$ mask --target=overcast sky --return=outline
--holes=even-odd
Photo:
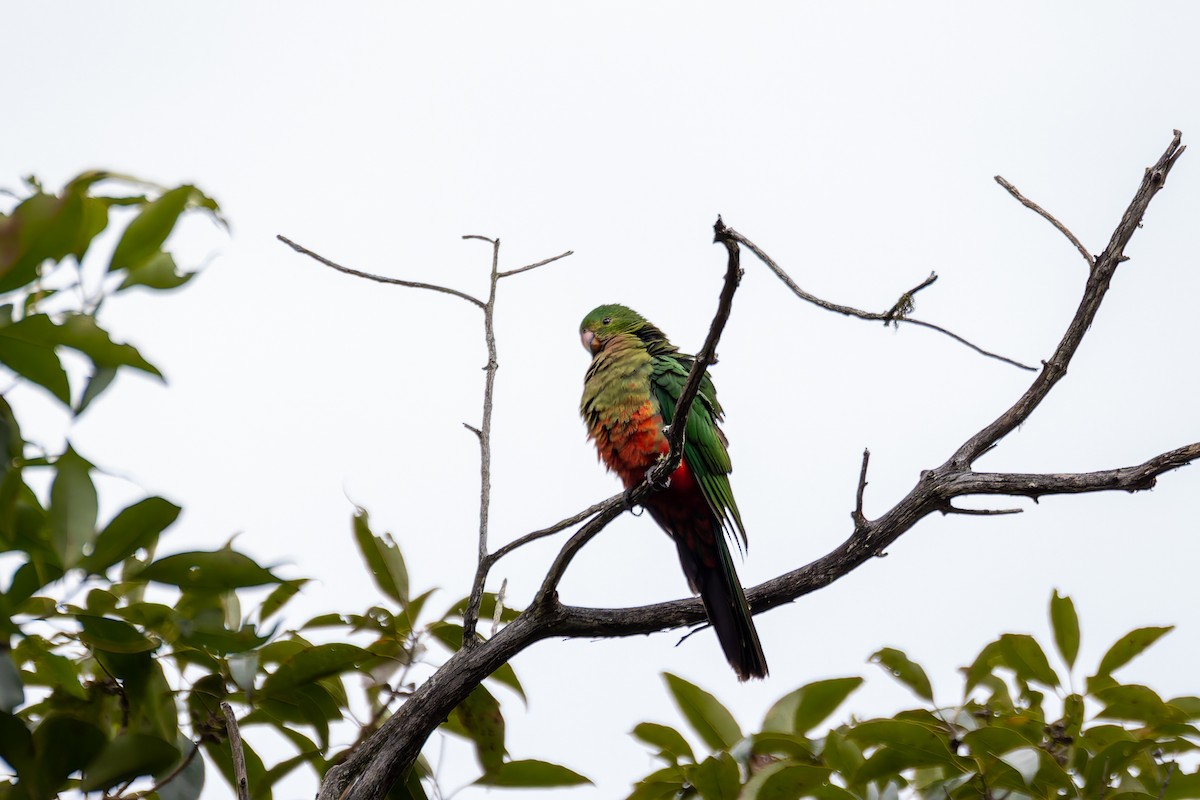
[[[725,256],[710,240],[716,214],[766,249],[804,288],[828,299],[882,311],[933,270],[941,279],[918,297],[917,315],[1028,364],[1048,357],[1078,303],[1086,269],[1068,241],[992,182],[999,173],[1070,226],[1092,252],[1100,252],[1142,177],[1178,129],[1200,135],[1200,6],[1183,3],[767,3],[285,4],[6,3],[0,186],[33,172],[54,188],[85,168],[111,168],[171,185],[192,180],[223,203],[233,235],[197,222],[177,242],[205,273],[173,296],[132,296],[106,306],[106,323],[165,370],[168,386],[128,374],[69,431],[82,454],[129,480],[103,483],[109,513],[141,493],[161,493],[186,509],[162,549],[216,548],[239,531],[238,546],[289,575],[316,577],[290,611],[292,625],[321,610],[357,611],[378,600],[348,536],[353,500],[401,542],[416,588],[439,586],[435,610],[465,594],[474,566],[479,452],[462,422],[478,423],[485,356],[480,313],[456,298],[364,282],[325,269],[275,242],[278,233],[364,271],[485,292],[490,248],[462,234],[500,236],[502,269],[574,249],[575,256],[500,285],[492,538],[496,544],[574,513],[619,488],[597,463],[576,410],[588,356],[578,345],[578,320],[598,303],[625,302],[653,320],[685,351],[699,348],[716,303]],[[1180,626],[1125,674],[1168,695],[1195,692],[1200,640],[1196,590],[1198,471],[1170,473],[1153,492],[995,503],[1027,509],[1017,517],[926,519],[877,560],[823,591],[757,618],[772,678],[741,686],[708,631],[675,648],[679,632],[621,641],[544,641],[514,660],[530,704],[504,696],[511,755],[563,762],[597,782],[568,796],[588,800],[621,796],[653,763],[627,732],[640,720],[679,723],[658,674],[670,670],[715,692],[749,729],[777,697],[810,680],[863,673],[870,679],[846,709],[868,717],[914,702],[865,659],[882,645],[900,647],[927,667],[943,703],[958,700],[957,669],[1002,631],[1048,635],[1045,608],[1053,587],[1074,597],[1083,621],[1082,678],[1115,637],[1140,624]],[[727,413],[735,489],[751,542],[740,574],[752,585],[823,554],[847,537],[862,447],[873,451],[865,511],[876,517],[1024,391],[1030,376],[922,329],[888,330],[802,304],[750,256],[714,374]],[[984,470],[1079,471],[1125,466],[1197,439],[1196,305],[1200,290],[1200,154],[1187,153],[1153,206],[1069,375],[1027,424],[978,464]],[[624,516],[586,549],[562,583],[564,602],[620,607],[685,595],[673,547],[647,517]],[[529,598],[559,540],[528,548],[497,567],[516,605]],[[434,737],[426,751],[449,792],[478,774],[468,748]],[[305,771],[276,797],[310,797],[316,781]],[[27,432],[51,439],[64,420],[48,411]],[[207,799],[229,795],[211,771]]]

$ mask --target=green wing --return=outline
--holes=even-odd
[[[688,416],[684,451],[684,457],[698,482],[710,507],[730,536],[741,547],[747,542],[744,528],[728,478],[731,468],[726,439],[718,426],[722,413],[711,378],[706,372]],[[653,392],[665,425],[672,425],[674,409],[694,361],[693,357],[676,353],[653,355],[651,382]]]

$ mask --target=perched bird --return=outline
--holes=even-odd
[[[726,657],[741,680],[766,677],[768,668],[725,538],[726,534],[742,547],[747,538],[728,479],[731,468],[726,438],[717,425],[723,414],[707,372],[688,415],[683,460],[669,478],[669,486],[646,499],[645,507],[676,544],[683,571],[693,591],[700,595]],[[672,425],[671,417],[695,358],[679,352],[662,331],[626,306],[601,305],[586,316],[580,326],[582,344],[594,356],[586,375],[580,410],[602,462],[619,476],[628,490],[638,485],[669,446],[664,427]]]

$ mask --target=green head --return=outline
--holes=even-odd
[[[607,343],[616,337],[629,334],[648,344],[652,341],[665,341],[665,335],[636,312],[625,306],[617,304],[608,304],[597,307],[584,318],[580,327],[581,340],[584,346],[590,353],[595,354],[603,350]]]

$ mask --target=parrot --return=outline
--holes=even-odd
[[[741,681],[768,676],[766,659],[726,541],[726,535],[742,550],[748,540],[728,478],[731,468],[726,437],[717,424],[724,419],[710,375],[706,372],[687,418],[683,458],[665,488],[651,495],[643,504],[655,522],[674,540],[685,578],[693,592],[699,594],[725,656]],[[580,412],[601,461],[621,479],[627,491],[639,485],[649,469],[670,450],[667,435],[676,404],[695,359],[679,351],[658,328],[627,306],[611,304],[598,306],[583,319],[580,328],[581,341],[593,358],[585,376]]]

